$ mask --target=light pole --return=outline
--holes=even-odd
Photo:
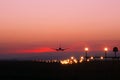
[[[108,48],[104,48],[105,54],[105,59],[107,56]]]
[[[89,49],[87,48],[85,48],[85,54],[86,62],[88,57],[87,54]]]
[[[118,47],[114,47],[113,49],[114,55],[115,53],[115,59],[117,57],[116,53],[118,52]]]

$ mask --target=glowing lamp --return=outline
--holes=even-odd
[[[108,48],[104,48],[104,51],[108,51]]]
[[[71,59],[74,59],[74,57],[71,57]]]
[[[87,63],[88,62],[91,60],[87,59]]]
[[[81,63],[84,61],[82,60],[78,61]]]
[[[103,60],[105,58],[101,56],[100,59]]]
[[[89,58],[93,60],[94,58],[95,57],[91,57]]]
[[[79,58],[83,60],[85,58],[83,56]]]
[[[88,51],[88,48],[85,48],[85,51]]]

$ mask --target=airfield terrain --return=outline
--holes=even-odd
[[[75,64],[71,64],[63,65],[59,63],[42,63],[38,62],[24,61],[0,61],[0,80],[39,80],[37,79],[42,80],[72,80],[91,79],[96,79],[94,80],[100,79],[104,80],[105,79],[109,80],[114,79],[112,80],[119,79],[120,73],[120,61],[100,61],[86,62]]]

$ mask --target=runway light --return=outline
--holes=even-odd
[[[88,62],[91,60],[87,59],[87,63]]]
[[[73,64],[78,63],[77,59],[73,58],[75,57],[70,57],[70,59],[62,60],[59,62],[62,64]]]
[[[77,63],[77,61],[78,60],[74,59],[74,63]]]
[[[80,56],[80,59],[84,59],[83,55],[81,58]]]
[[[78,61],[81,63],[84,61],[82,60]]]
[[[64,60],[59,62],[62,64],[66,64],[70,63],[66,60]]]
[[[94,58],[95,57],[91,57],[89,58],[93,60]]]
[[[74,59],[74,57],[71,57],[71,59]]]
[[[83,55],[82,58],[81,56],[79,62],[82,63],[84,59]]]
[[[105,58],[101,56],[100,59],[103,60]]]
[[[68,62],[71,60],[67,59]]]

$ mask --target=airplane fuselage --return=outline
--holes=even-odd
[[[55,50],[57,51],[64,51],[66,49],[59,48],[57,49]]]

